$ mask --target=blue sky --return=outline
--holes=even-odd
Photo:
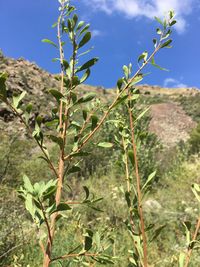
[[[164,72],[154,68],[147,68],[152,73],[143,80],[144,83],[169,87],[180,87],[184,86],[200,88],[200,49],[200,0],[89,0],[75,1],[70,1],[77,6],[79,17],[90,23],[93,34],[93,39],[91,42],[95,47],[90,56],[98,56],[100,59],[97,65],[92,69],[92,77],[86,82],[93,85],[102,86],[107,88],[114,87],[118,78],[122,76],[122,65],[132,62],[134,71],[137,69],[137,56],[146,50],[150,52],[153,49],[152,40],[156,35],[155,30],[157,25],[152,18],[156,15],[161,17],[166,11],[173,8],[177,15],[178,24],[174,30],[173,37],[173,49],[163,49],[156,57],[156,62],[171,71]],[[56,31],[50,27],[56,21],[58,13],[58,4],[57,0],[21,0],[16,1],[10,0],[0,0],[0,47],[5,55],[11,57],[16,58],[23,57],[28,60],[36,62],[39,66],[53,73],[59,72],[59,68],[57,64],[53,63],[51,59],[58,56],[56,50],[40,41],[44,38],[48,38],[56,41]]]

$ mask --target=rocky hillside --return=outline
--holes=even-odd
[[[177,89],[161,88],[157,86],[140,85],[138,87],[142,95],[143,101],[151,106],[151,113],[152,119],[150,125],[150,130],[156,133],[163,143],[164,145],[171,146],[175,145],[179,140],[187,140],[189,132],[194,128],[196,124],[191,117],[186,114],[184,110],[180,105],[180,98],[185,97],[186,99],[191,97],[200,96],[199,90],[192,88],[185,88]],[[6,72],[10,75],[7,82],[8,92],[11,96],[13,92],[20,92],[24,90],[28,92],[26,99],[34,104],[39,112],[44,112],[40,109],[48,104],[53,105],[48,95],[47,90],[50,88],[58,88],[59,84],[54,75],[43,70],[34,63],[29,62],[22,58],[17,59],[17,60],[0,55],[0,72]],[[11,122],[14,118],[7,108],[2,104],[0,104],[0,130],[10,132],[12,129]],[[107,101],[112,98],[114,90],[106,90],[100,87],[94,87],[87,85],[82,85],[80,88],[80,92],[95,91],[101,97]]]

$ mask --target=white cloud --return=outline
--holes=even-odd
[[[167,78],[164,80],[163,87],[168,88],[186,88],[189,87],[185,84],[176,79],[172,78]]]
[[[175,11],[177,20],[178,22],[175,26],[177,31],[180,33],[184,32],[185,28],[186,28],[187,24],[185,16],[191,13],[197,0],[139,0],[83,0],[86,4],[91,6],[95,10],[101,10],[107,13],[107,14],[111,14],[115,12],[119,12],[123,14],[129,18],[134,18],[144,16],[151,19],[155,16],[159,16],[162,17],[168,11],[173,9]]]
[[[100,30],[96,29],[95,29],[93,30],[92,31],[92,36],[93,38],[96,37],[104,35],[103,34]]]

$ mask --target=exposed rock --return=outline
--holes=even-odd
[[[196,125],[196,123],[191,119],[193,118],[189,117],[178,103],[163,103],[159,104],[155,104],[151,106],[151,112],[152,120],[151,120],[149,129],[157,135],[161,141],[165,146],[170,147],[176,145],[180,140],[186,141],[188,138],[191,131]]]

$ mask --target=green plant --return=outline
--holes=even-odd
[[[108,107],[97,99],[93,93],[81,95],[77,91],[77,86],[85,82],[90,75],[90,69],[99,59],[93,58],[80,65],[78,60],[92,49],[81,53],[82,48],[90,41],[91,37],[88,24],[79,20],[74,8],[68,0],[59,0],[60,5],[59,9],[60,13],[58,20],[53,26],[57,28],[58,44],[48,39],[42,41],[48,43],[57,49],[59,57],[53,60],[60,62],[61,72],[57,77],[60,83],[60,91],[55,88],[49,89],[49,94],[55,99],[55,107],[49,111],[51,118],[47,123],[39,114],[35,120],[34,130],[30,124],[30,119],[33,108],[31,104],[24,104],[23,99],[27,93],[23,92],[19,95],[14,94],[11,102],[8,97],[5,83],[8,76],[3,72],[0,77],[0,99],[4,102],[27,129],[29,135],[36,143],[42,153],[41,159],[46,162],[54,178],[47,181],[32,182],[25,174],[23,180],[24,184],[19,190],[19,196],[25,201],[25,206],[37,228],[41,250],[43,254],[43,266],[47,267],[56,262],[68,260],[70,265],[72,261],[78,265],[92,266],[96,263],[103,264],[113,264],[114,255],[107,253],[113,242],[109,234],[104,234],[85,227],[82,223],[78,223],[77,228],[73,231],[77,233],[78,241],[72,244],[71,248],[67,253],[58,254],[54,252],[54,243],[56,239],[57,227],[63,218],[67,218],[69,226],[75,216],[73,207],[81,205],[97,210],[96,204],[102,199],[94,197],[86,186],[84,186],[85,198],[79,200],[69,199],[70,194],[64,192],[65,187],[69,186],[66,179],[73,173],[79,172],[82,158],[88,155],[88,144],[94,142],[93,136],[99,131],[111,112],[120,105],[125,107],[128,118],[116,118],[115,123],[119,130],[121,141],[117,135],[115,139],[121,147],[126,176],[127,187],[124,191],[125,198],[128,206],[129,214],[126,224],[133,240],[129,266],[148,266],[147,240],[146,233],[152,226],[145,226],[144,215],[142,205],[143,198],[156,173],[145,174],[142,182],[139,174],[137,151],[137,138],[135,134],[135,124],[148,110],[143,111],[138,115],[134,114],[135,101],[140,97],[134,85],[143,80],[144,75],[142,71],[148,63],[161,69],[155,62],[154,57],[157,52],[165,47],[170,48],[171,41],[171,27],[176,23],[173,12],[169,12],[169,18],[162,20],[156,18],[161,28],[156,29],[160,39],[153,39],[154,49],[149,57],[147,51],[143,52],[138,59],[139,69],[132,75],[132,65],[123,66],[124,76],[118,80],[116,96]],[[66,36],[71,44],[72,54],[69,60],[65,60],[64,51]],[[94,145],[103,148],[111,148],[114,144],[103,139]],[[51,155],[49,147],[51,142],[56,143],[58,152],[56,159]],[[156,228],[152,238],[156,237],[162,228]]]
[[[188,221],[184,222],[185,231],[186,237],[186,248],[187,246],[186,252],[181,252],[179,258],[179,267],[188,267],[191,259],[192,253],[194,250],[194,249],[199,247],[199,243],[198,238],[200,226],[200,215],[197,220],[197,221],[193,235],[192,234],[192,225],[190,221]],[[192,185],[192,190],[199,203],[200,203],[200,186],[196,183]]]
[[[193,129],[190,135],[189,144],[190,145],[189,149],[189,153],[192,154],[198,154],[200,151],[200,123],[199,123],[196,128]]]

